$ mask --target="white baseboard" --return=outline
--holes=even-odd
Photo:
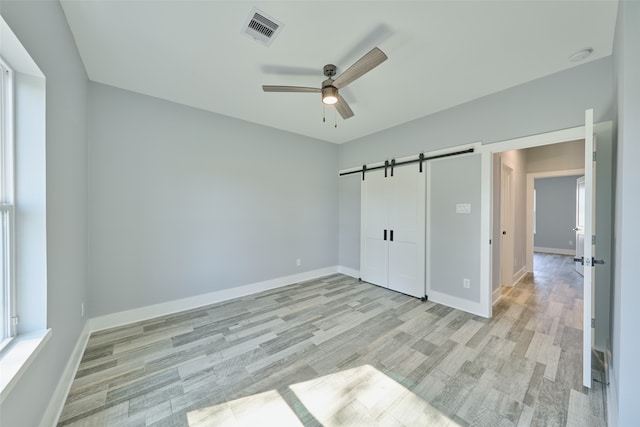
[[[573,249],[549,248],[545,247],[536,247],[538,246],[534,247],[534,252],[546,253],[550,254],[571,255],[575,255],[577,250]]]
[[[512,284],[514,285],[524,278],[527,273],[526,266],[523,266],[519,271],[514,274]]]
[[[490,316],[485,312],[485,308],[482,304],[461,298],[431,290],[427,290],[428,300],[440,304],[467,312],[476,315],[487,318]]]
[[[502,286],[499,287],[493,291],[492,296],[492,304],[494,305],[499,302],[502,298]]]
[[[265,281],[222,290],[209,293],[139,308],[106,315],[90,319],[90,324],[92,332],[125,325],[161,316],[192,309],[248,295],[326,276],[338,272],[338,266],[324,268]]]
[[[39,427],[51,427],[56,425],[61,414],[68,394],[71,387],[87,343],[92,332],[119,326],[173,313],[200,307],[227,300],[310,280],[337,273],[340,268],[335,266],[325,268],[233,288],[144,307],[89,319],[80,335],[48,406],[40,423]]]
[[[51,398],[48,406],[39,425],[41,427],[55,427],[61,414],[68,394],[72,384],[85,349],[90,335],[90,322],[87,321],[78,339],[56,388]]]
[[[342,266],[338,266],[338,272],[354,278],[360,278],[360,271],[347,267]]]

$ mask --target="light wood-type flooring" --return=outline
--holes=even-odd
[[[377,426],[605,426],[603,385],[595,381],[591,390],[583,388],[581,379],[582,317],[582,285],[569,256],[536,255],[536,273],[512,288],[505,289],[502,300],[494,307],[494,318],[486,319],[430,302],[425,302],[339,274],[160,318],[92,334],[59,421],[59,426]]]

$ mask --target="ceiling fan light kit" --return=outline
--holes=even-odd
[[[339,93],[339,89],[343,88],[382,63],[389,58],[379,48],[375,47],[370,51],[358,60],[339,76],[334,80],[333,78],[336,74],[336,66],[332,64],[325,65],[323,69],[323,73],[327,78],[322,84],[321,88],[316,88],[293,86],[285,86],[263,85],[263,92],[304,92],[311,93],[320,92],[322,97],[322,103],[326,105],[333,105],[344,120],[353,117],[354,113],[345,100]]]
[[[338,91],[335,87],[331,85],[327,85],[322,88],[322,102],[327,105],[333,105],[337,103],[338,101]]]

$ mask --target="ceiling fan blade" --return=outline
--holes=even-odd
[[[300,92],[313,93],[317,93],[322,92],[320,88],[305,87],[293,86],[286,86],[266,85],[262,86],[264,92]]]
[[[334,105],[339,114],[341,115],[343,119],[347,119],[355,115],[345,100],[342,96],[338,94],[338,102]]]
[[[341,88],[346,86],[355,80],[371,70],[383,62],[388,58],[385,53],[380,50],[379,48],[375,47],[357,61],[339,76],[335,80],[332,85],[337,88]]]

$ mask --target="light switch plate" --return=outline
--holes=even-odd
[[[471,212],[471,204],[456,204],[456,213],[463,214],[470,214]]]

